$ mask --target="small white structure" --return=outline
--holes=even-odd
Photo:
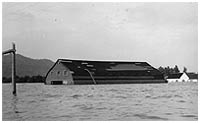
[[[198,74],[192,73],[179,73],[175,74],[170,74],[167,79],[167,80],[169,83],[172,82],[197,82],[198,80]]]
[[[172,82],[184,82],[189,80],[189,78],[186,73],[179,73],[175,74],[170,74],[167,79],[167,80],[169,83]]]

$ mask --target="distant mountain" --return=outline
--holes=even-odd
[[[50,60],[46,59],[34,59],[23,56],[19,54],[16,54],[16,75],[20,77],[23,77],[27,75],[30,76],[36,76],[38,75],[45,76],[48,71],[54,63]],[[2,65],[3,77],[11,77],[12,65],[11,67],[12,59],[11,55],[5,55],[3,56],[2,57]]]

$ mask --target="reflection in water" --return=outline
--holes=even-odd
[[[15,111],[13,112],[17,114],[19,112],[17,108],[18,97],[16,96],[12,96],[11,104],[12,108],[12,110]]]
[[[169,84],[142,84],[108,85],[54,85],[32,84],[18,84],[18,95],[14,97],[11,93],[11,84],[3,84],[3,120],[198,120],[198,83],[171,83]]]
[[[15,96],[11,95],[11,99],[12,98],[10,103],[11,105],[11,109],[12,113],[11,111],[9,115],[11,115],[13,118],[13,120],[20,120],[21,118],[19,114],[20,112],[17,106],[18,105],[18,101],[19,101],[17,96]]]

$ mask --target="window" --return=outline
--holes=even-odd
[[[58,77],[60,75],[60,71],[58,71],[57,73]]]
[[[90,64],[86,65],[88,67],[93,67],[93,65],[88,65]]]
[[[80,64],[89,64],[87,62],[83,62]]]
[[[66,75],[67,77],[67,71],[65,69],[63,73],[65,77]]]

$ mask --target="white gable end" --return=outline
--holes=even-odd
[[[189,79],[189,77],[185,74],[187,73],[183,73],[181,77],[180,78],[181,81],[188,81]]]

